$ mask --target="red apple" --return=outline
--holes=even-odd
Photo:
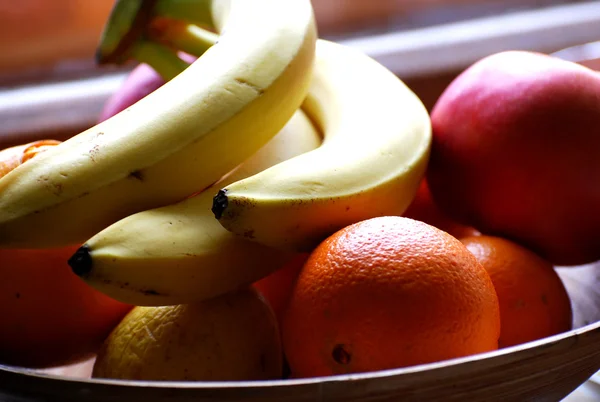
[[[521,51],[511,51],[492,55],[474,64],[455,79],[440,97],[432,111],[433,138],[431,160],[427,177],[434,200],[446,213],[464,223],[478,228],[481,232],[510,238],[534,250],[556,264],[573,265],[600,260],[600,74],[578,64],[545,55]]]

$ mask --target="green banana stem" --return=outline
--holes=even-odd
[[[147,40],[139,42],[133,49],[130,57],[140,62],[146,63],[158,72],[167,82],[188,67],[188,63],[177,56],[175,52],[180,51],[192,56],[199,57],[218,41],[218,35],[192,24],[165,18],[156,20],[147,31]]]
[[[199,27],[199,26],[180,21],[168,19],[159,19],[154,22],[148,30],[148,37],[149,39],[194,56],[199,57],[218,41],[219,35]]]
[[[155,0],[154,9],[154,14],[157,16],[165,17],[196,24],[199,25],[213,27],[212,12],[212,4],[214,0]]]
[[[161,17],[190,22],[200,25],[207,25],[212,28],[212,0],[117,0],[105,25],[101,40],[96,53],[96,60],[98,64],[122,64],[134,57],[133,53],[140,47],[145,47],[147,31],[151,29],[153,21]]]
[[[179,57],[174,50],[160,44],[149,41],[141,41],[132,49],[131,56],[134,59],[142,63],[145,63],[152,67],[166,82],[172,79],[188,67],[189,63],[186,62]]]
[[[148,11],[148,3],[143,0],[117,0],[114,5],[110,15],[104,27],[96,53],[96,62],[99,64],[105,64],[109,63],[120,64],[130,60],[130,50],[143,35],[143,32],[151,17]]]

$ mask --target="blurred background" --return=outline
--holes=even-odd
[[[560,51],[565,58],[595,58],[598,46],[577,46],[600,40],[600,1],[547,0],[312,0],[321,37],[354,46],[380,61],[408,83],[430,109],[448,83],[463,69],[475,61],[489,54],[508,49],[524,49],[550,53]],[[93,57],[104,24],[115,0],[0,0],[0,122],[0,148],[35,137],[65,138],[91,125],[109,93],[115,90],[132,65],[120,67],[97,67]]]

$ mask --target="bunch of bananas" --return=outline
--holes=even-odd
[[[148,306],[181,304],[206,299],[252,283],[279,268],[298,252],[307,251],[337,230],[352,223],[377,216],[402,214],[414,197],[428,161],[431,137],[430,117],[420,100],[389,70],[358,51],[318,38],[310,0],[121,0],[116,3],[103,34],[97,57],[100,63],[122,63],[133,59],[149,64],[169,82],[124,111],[27,161],[0,179],[0,248],[41,248],[83,244],[70,261],[73,271],[95,288],[125,303]],[[179,52],[198,57],[191,63],[186,63]]]

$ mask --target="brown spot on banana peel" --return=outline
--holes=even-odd
[[[53,180],[48,176],[47,175],[43,175],[38,177],[37,182],[44,186],[46,190],[54,195],[59,196],[62,194],[63,189],[63,185],[60,183]]]
[[[38,177],[37,180],[38,183],[44,184],[50,180],[49,176],[43,175],[42,175]]]
[[[165,295],[160,293],[155,290],[147,289],[149,290],[141,290],[141,294],[142,293],[147,296],[167,296]]]
[[[129,174],[129,178],[135,179],[141,181],[145,180],[144,179],[143,172],[140,170],[137,170],[133,171]]]
[[[89,150],[88,155],[89,157],[92,162],[96,162],[96,157],[100,152],[100,145],[98,144],[96,144]]]
[[[138,289],[131,287],[129,282],[120,283],[111,279],[102,279],[102,283],[106,285],[111,285],[123,290],[126,289],[132,292],[136,293],[140,293],[146,296],[167,296],[167,294],[158,292],[154,289]]]

